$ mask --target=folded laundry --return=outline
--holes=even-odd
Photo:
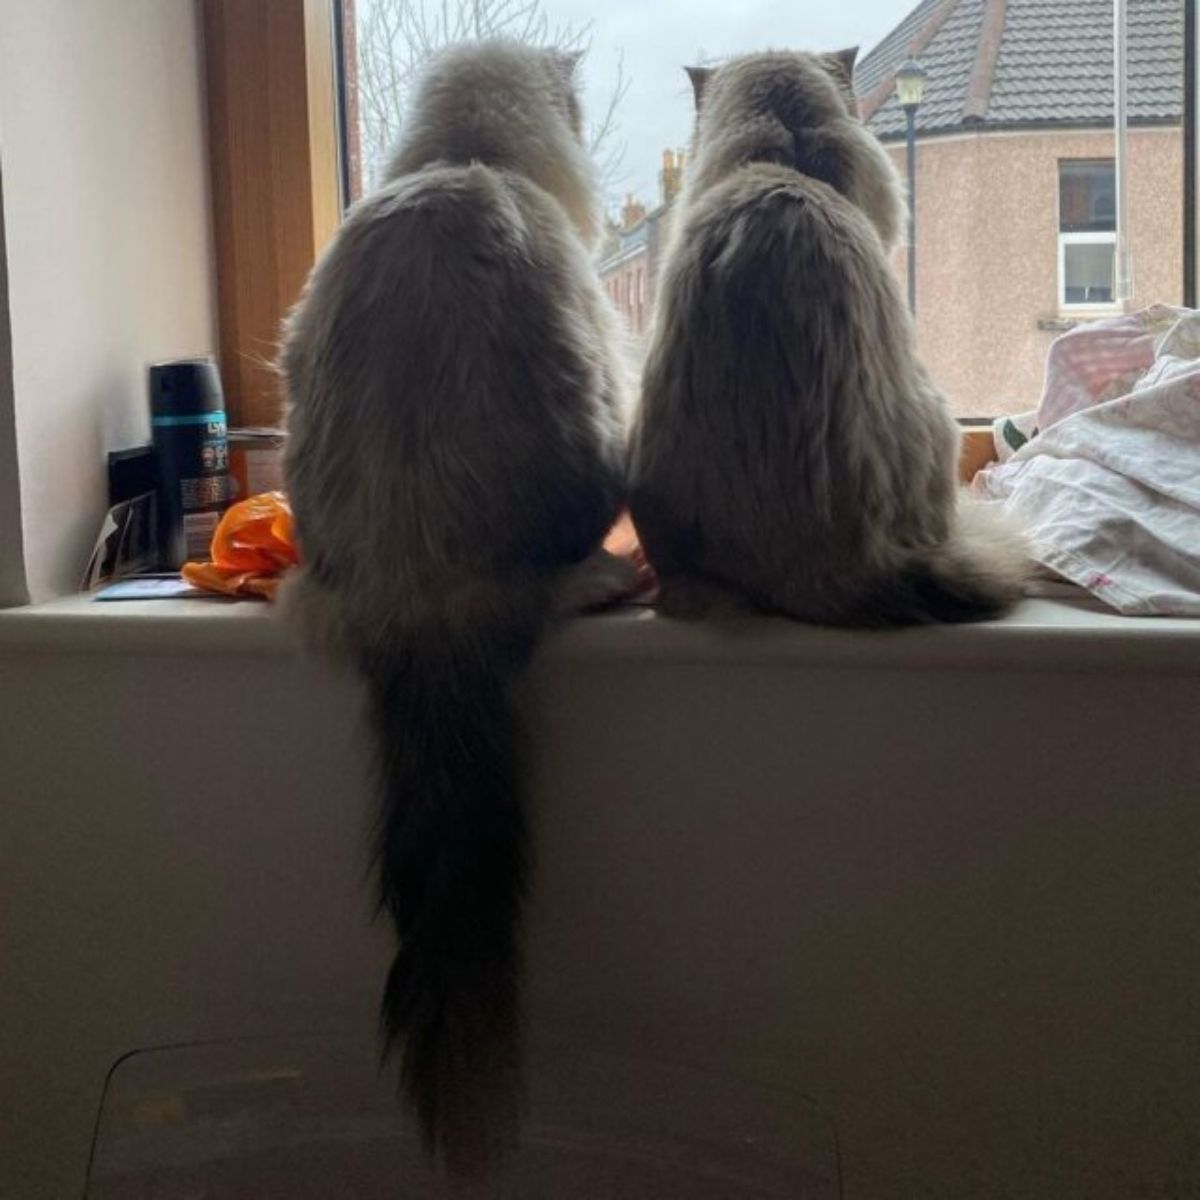
[[[1044,394],[1035,419],[1017,424],[1017,431],[1028,438],[1007,459],[980,472],[972,487],[978,496],[1002,502],[1030,531],[1036,559],[1047,569],[1082,587],[1116,610],[1131,615],[1200,615],[1200,312],[1159,307],[1082,327],[1057,340],[1051,347]]]

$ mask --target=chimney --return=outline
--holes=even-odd
[[[677,153],[670,149],[664,149],[662,159],[663,167],[660,177],[662,205],[669,205],[679,193],[682,184],[685,155],[682,150]]]
[[[621,226],[623,230],[629,230],[645,217],[646,213],[645,207],[630,194],[628,194],[621,210]]]

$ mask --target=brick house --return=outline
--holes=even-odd
[[[658,264],[667,211],[682,185],[686,157],[684,151],[663,151],[663,166],[659,177],[660,203],[649,212],[631,196],[626,199],[618,221],[611,226],[600,252],[598,268],[604,288],[617,307],[624,315],[634,336],[642,341],[647,333],[654,304]]]
[[[605,291],[626,320],[631,331],[639,338],[646,334],[652,309],[659,247],[660,221],[666,210],[663,204],[648,214],[643,205],[629,196],[622,207],[619,219],[608,228],[598,268]]]
[[[1120,311],[1114,296],[1115,230],[1112,0],[924,0],[859,64],[855,81],[866,123],[890,148],[904,171],[905,117],[893,93],[896,67],[915,56],[928,72],[924,101],[917,114],[916,235],[917,320],[923,359],[961,416],[1028,410],[1039,398],[1047,347],[1056,334],[1079,320]],[[1182,295],[1182,119],[1183,23],[1181,0],[1137,0],[1129,6],[1129,224],[1136,308],[1155,302],[1178,304]],[[908,254],[902,250],[895,265],[903,278]]]

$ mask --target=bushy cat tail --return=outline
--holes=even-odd
[[[376,844],[380,908],[392,921],[399,942],[382,997],[381,1022],[387,1050],[400,1048],[400,1088],[417,1116],[428,1150],[454,1174],[479,1177],[498,1164],[515,1140],[520,1103],[519,927],[527,874],[528,842],[523,797],[523,739],[510,693],[513,680],[533,652],[534,629],[509,626],[500,631],[477,628],[453,634],[434,629],[366,665],[384,791]]]
[[[867,610],[875,620],[885,624],[950,623],[983,620],[1000,615],[1019,601],[1031,566],[1028,545],[1020,530],[995,505],[961,497],[950,536],[938,546],[924,551],[903,567],[896,578],[869,598]]]

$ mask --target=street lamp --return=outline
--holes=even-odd
[[[907,167],[909,200],[908,293],[910,312],[916,313],[916,199],[915,190],[916,180],[915,169],[916,147],[915,135],[917,111],[923,99],[927,72],[916,59],[910,58],[902,64],[896,73],[895,80],[897,97],[907,119]]]

